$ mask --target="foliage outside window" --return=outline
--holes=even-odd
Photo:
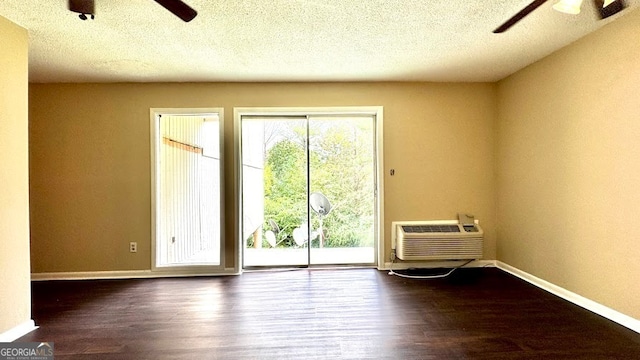
[[[309,124],[309,134],[310,192],[322,192],[334,206],[332,212],[323,219],[324,247],[368,247],[373,246],[372,230],[374,225],[373,190],[373,170],[371,164],[373,156],[373,135],[371,122],[352,122],[344,123],[335,120]],[[277,236],[277,247],[297,247],[292,235],[294,229],[307,223],[307,172],[306,127],[299,126],[290,131],[278,134],[278,139],[266,145],[264,176],[265,206],[265,221],[262,231],[273,230],[268,220],[275,222],[280,230]],[[318,218],[311,209],[311,230],[317,230],[319,226]],[[318,247],[319,236],[311,242],[311,247]],[[253,247],[253,239],[248,239],[247,246]],[[262,246],[269,247],[265,240]]]

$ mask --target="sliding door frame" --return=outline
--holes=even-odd
[[[378,269],[384,268],[384,190],[383,182],[384,178],[383,153],[383,106],[352,106],[347,107],[234,107],[234,168],[236,208],[235,225],[237,235],[234,253],[235,263],[235,271],[240,274],[243,270],[243,250],[244,246],[243,231],[243,196],[242,191],[243,187],[242,166],[242,116],[272,116],[295,117],[332,116],[342,115],[346,116],[361,115],[374,116],[375,126],[374,152],[375,156],[374,167],[375,216],[374,227],[374,245],[376,249],[376,257],[375,261]]]
[[[150,156],[151,184],[151,271],[158,274],[169,275],[208,275],[230,273],[234,273],[234,270],[225,268],[225,193],[224,170],[224,108],[150,108]],[[161,141],[159,119],[161,115],[198,115],[201,114],[217,114],[219,121],[220,173],[220,235],[220,261],[219,265],[203,265],[157,266],[157,259],[158,231],[159,222],[157,210],[159,192],[159,170],[156,163],[158,147]]]

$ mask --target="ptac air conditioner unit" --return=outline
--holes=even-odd
[[[464,224],[454,221],[393,222],[394,236],[391,241],[395,243],[396,256],[401,260],[411,261],[420,260],[447,260],[478,259],[482,258],[483,250],[483,232],[479,225],[475,222]]]

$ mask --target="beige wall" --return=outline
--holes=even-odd
[[[0,99],[0,274],[0,334],[30,320],[31,311],[30,302],[29,246],[28,149],[27,81],[28,71],[28,35],[26,30],[0,17]]]
[[[637,225],[640,215],[640,55],[640,11],[635,11],[564,49],[500,82],[498,90],[498,223],[498,259],[567,289],[640,320],[640,281],[640,238]]]
[[[387,250],[390,242],[390,223],[395,220],[454,219],[459,211],[473,212],[482,223],[486,232],[485,258],[495,258],[495,191],[494,166],[494,121],[496,117],[495,84],[362,83],[266,84],[31,84],[30,91],[32,272],[40,272],[150,269],[151,264],[149,107],[225,107],[225,141],[227,222],[227,267],[233,264],[231,248],[235,245],[233,155],[233,107],[264,106],[384,106],[385,215],[384,224]],[[139,241],[138,254],[128,253],[129,241]],[[390,167],[396,170],[396,176],[388,176]]]

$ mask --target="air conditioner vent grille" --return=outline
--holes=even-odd
[[[414,225],[410,226],[404,225],[406,226],[402,226],[404,233],[445,233],[460,232],[459,225]]]
[[[440,260],[481,259],[483,252],[483,232],[478,224],[465,226],[454,221],[426,221],[422,222],[396,222],[392,224],[395,228],[395,236],[392,241],[398,259],[407,261],[424,260]]]
[[[405,259],[422,260],[428,260],[439,259],[443,260],[466,259],[475,259],[481,257],[483,244],[482,238],[466,238],[462,239],[450,238],[435,238],[431,239],[414,239],[406,240],[402,249],[400,257]]]

